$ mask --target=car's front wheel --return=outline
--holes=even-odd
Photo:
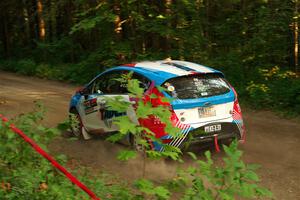
[[[71,109],[69,115],[70,127],[72,134],[76,137],[80,139],[83,139],[88,140],[92,138],[92,137],[87,131],[83,125],[81,118],[77,110],[75,109]]]
[[[81,119],[79,114],[77,110],[74,109],[70,111],[69,116],[70,127],[72,134],[76,137],[80,139],[83,139],[83,136],[82,131],[83,127]]]

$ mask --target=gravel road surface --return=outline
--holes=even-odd
[[[283,200],[296,200],[300,199],[300,121],[296,119],[290,120],[278,117],[274,113],[267,111],[255,111],[245,108],[243,113],[247,131],[246,143],[239,146],[244,151],[243,160],[247,163],[256,163],[262,165],[258,172],[262,180],[261,184],[271,190],[274,194],[276,199]],[[67,118],[68,103],[71,96],[77,87],[70,84],[18,75],[11,73],[0,71],[0,113],[10,117],[26,112],[31,111],[36,100],[42,101],[48,110],[44,123],[49,126],[53,126]],[[98,138],[87,141],[68,140],[66,137],[56,138],[50,146],[50,150],[54,153],[59,152],[64,153],[85,165],[99,171],[108,171],[130,181],[141,176],[141,170],[143,166],[143,161],[140,157],[127,163],[123,163],[115,159],[116,154],[120,149],[129,148],[121,144],[111,144]],[[146,177],[157,180],[173,177],[179,164],[170,161],[150,161],[146,160]],[[194,164],[189,158],[185,157],[186,162],[183,167]],[[223,152],[218,154],[214,153],[214,159],[218,160],[223,156]],[[202,150],[197,153],[200,155],[204,152]]]

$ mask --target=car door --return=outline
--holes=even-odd
[[[115,79],[120,78],[123,73],[128,73],[128,71],[114,70],[103,74],[96,78],[93,82],[89,84],[88,88],[89,94],[82,98],[80,103],[81,111],[80,110],[82,121],[86,129],[90,132],[110,132],[118,130],[118,127],[111,122],[113,122],[113,118],[122,115],[130,114],[131,115],[136,115],[133,113],[133,109],[129,109],[128,113],[120,113],[116,111],[112,111],[108,110],[106,104],[105,99],[108,97],[112,97],[119,96],[123,97],[125,101],[129,101],[129,98],[126,86],[121,85],[119,81]]]

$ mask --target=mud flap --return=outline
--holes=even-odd
[[[82,127],[82,133],[83,139],[88,140],[92,138],[92,136],[86,131],[84,127]]]
[[[240,142],[242,144],[244,144],[246,140],[246,132],[244,124],[242,127],[243,132]]]

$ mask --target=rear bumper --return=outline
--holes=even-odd
[[[220,123],[213,123],[207,124],[204,126],[194,129],[189,132],[190,137],[192,141],[200,141],[206,138],[209,138],[213,137],[218,136],[219,139],[224,138],[232,136],[238,137],[239,140],[240,138],[240,131],[236,123],[232,122],[224,122]],[[221,130],[219,131],[212,132],[206,133],[205,131],[205,127],[209,126],[213,126],[214,125],[221,125]]]
[[[216,136],[218,140],[234,139],[235,137],[238,141],[243,139],[243,135],[241,127],[243,127],[242,120],[238,121],[226,122],[218,122],[210,123],[200,127],[196,128],[186,129],[189,131],[183,131],[179,137],[172,138],[169,134],[161,138],[163,140],[168,140],[168,142],[162,142],[165,144],[183,149],[184,148],[191,145],[204,143],[213,141]],[[208,132],[210,133],[205,132],[205,127],[209,126],[213,126],[214,125],[221,125],[221,128],[222,127],[220,131]],[[163,151],[164,147],[156,142],[153,142],[154,146],[154,149],[158,151]]]
[[[238,126],[235,122],[223,122],[219,123],[213,123],[207,124],[204,126],[199,127],[189,131],[183,141],[179,143],[170,142],[170,146],[171,145],[181,148],[185,147],[186,145],[190,145],[209,142],[213,141],[216,136],[219,140],[224,140],[232,138],[235,138],[239,140],[241,139],[241,135],[240,130]],[[209,126],[213,126],[214,125],[221,125],[222,129],[220,131],[208,132],[210,133],[205,132],[205,127]]]

